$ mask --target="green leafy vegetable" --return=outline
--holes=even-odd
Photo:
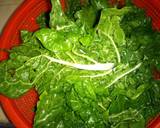
[[[91,1],[85,1],[85,5],[80,6],[80,2],[69,0],[67,12],[63,12],[59,0],[51,0],[53,7],[50,14],[49,28],[45,28],[46,24],[42,22],[46,21],[43,16],[38,19],[42,28],[34,33],[22,31],[21,35],[23,42],[20,46],[15,47],[9,51],[10,55],[9,59],[0,63],[0,93],[9,97],[16,98],[22,95],[31,88],[35,88],[40,95],[40,99],[37,104],[37,108],[33,126],[36,128],[46,127],[44,128],[144,128],[148,120],[160,112],[160,85],[159,81],[153,80],[152,75],[151,68],[160,64],[159,56],[160,54],[159,50],[160,44],[159,40],[160,36],[158,32],[151,31],[150,20],[145,18],[144,12],[136,8],[128,1],[127,6],[121,9],[114,8],[110,8],[104,0],[99,1],[95,0]],[[77,5],[73,8],[70,8],[75,4]]]
[[[37,17],[36,21],[40,28],[44,28],[49,26],[49,20],[48,22],[49,14],[47,13],[42,13],[41,15]]]

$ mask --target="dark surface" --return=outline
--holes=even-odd
[[[8,123],[1,123],[0,121],[0,128],[15,128],[12,124]]]

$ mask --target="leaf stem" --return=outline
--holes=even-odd
[[[128,74],[134,71],[139,68],[142,64],[143,63],[140,63],[138,64],[134,67],[126,72],[122,74],[116,78],[107,86],[104,88],[108,88],[118,81],[118,80],[122,78]]]
[[[76,62],[76,61],[72,55],[68,52],[65,53],[71,58],[71,59],[75,64]]]
[[[97,62],[98,64],[98,62],[88,56],[84,55],[85,54],[80,54],[74,51],[71,51],[76,55],[82,57],[96,64]]]
[[[51,61],[57,63],[68,66],[73,67],[79,69],[85,70],[100,71],[104,71],[113,69],[114,65],[114,63],[104,63],[90,64],[83,64],[73,63],[66,61],[57,59],[46,55],[42,55]]]
[[[111,42],[115,49],[117,55],[118,63],[122,62],[121,61],[121,59],[120,54],[116,45],[114,41],[110,35],[106,34],[103,32],[102,32]]]

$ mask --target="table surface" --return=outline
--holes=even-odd
[[[0,30],[1,32],[8,19],[13,12],[22,1],[25,1],[23,0],[0,0]]]
[[[19,6],[22,1],[25,1],[23,0],[0,0],[0,32],[1,34],[2,30],[11,14],[13,13],[15,9]],[[5,128],[5,127],[8,128],[11,126],[8,126],[9,122],[0,106],[0,128],[2,127]],[[7,126],[3,126],[5,125],[7,124]]]

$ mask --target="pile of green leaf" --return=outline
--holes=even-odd
[[[26,31],[22,31],[22,37],[23,43],[9,51],[10,55],[9,59],[0,63],[0,93],[10,97],[15,98],[20,96],[33,87],[39,92],[40,99],[37,105],[36,115],[34,121],[34,128],[144,128],[148,120],[160,112],[160,82],[152,79],[152,67],[160,65],[160,51],[160,33],[152,31],[150,20],[146,18],[143,11],[135,7],[129,3],[122,10],[115,7],[110,7],[102,0],[93,0],[86,2],[84,6],[79,6],[80,3],[70,0],[68,6],[72,7],[73,2],[78,5],[64,13],[61,8],[59,0],[51,0],[53,7],[50,14],[49,27],[45,27],[47,23],[41,22],[42,28],[34,33]],[[39,17],[38,21],[47,21],[43,17]]]

